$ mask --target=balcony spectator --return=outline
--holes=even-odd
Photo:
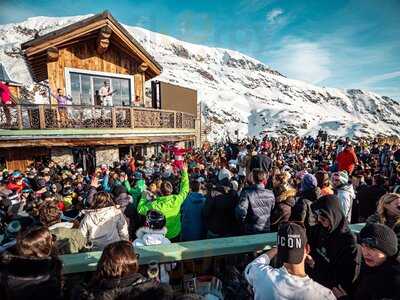
[[[10,127],[12,118],[11,117],[10,106],[14,104],[13,103],[11,99],[11,93],[9,88],[9,84],[6,82],[7,83],[0,82],[0,94],[1,104],[3,108],[4,113],[6,120],[6,127]]]
[[[64,96],[63,91],[62,89],[58,88],[57,90],[57,94],[50,94],[56,99],[58,106],[58,113],[59,123],[60,127],[67,127],[69,123],[68,111],[67,108],[68,102],[72,102],[72,97],[68,96]]]

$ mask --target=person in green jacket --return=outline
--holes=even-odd
[[[146,199],[142,197],[138,205],[138,213],[142,215],[146,215],[147,211],[151,209],[157,210],[163,214],[166,218],[166,222],[167,232],[166,237],[169,239],[173,239],[179,236],[181,229],[181,220],[180,212],[181,206],[187,196],[189,192],[189,178],[186,164],[182,169],[182,175],[179,194],[172,194],[173,189],[172,184],[168,181],[164,181],[161,186],[161,191],[163,195],[157,198],[152,202],[150,202]]]
[[[125,180],[123,181],[123,185],[124,185],[128,193],[132,196],[133,200],[133,204],[135,208],[136,208],[139,201],[143,193],[146,189],[147,187],[145,181],[142,176],[142,173],[138,172],[135,172],[134,177],[136,181],[136,182],[133,188],[131,186],[127,178],[127,175],[125,175]]]

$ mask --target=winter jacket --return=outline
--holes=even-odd
[[[235,217],[235,208],[238,203],[239,199],[238,195],[230,186],[218,184],[208,192],[204,206],[203,213],[204,222],[208,231],[210,231],[213,235],[224,236],[230,236],[238,234],[238,223]]]
[[[296,222],[300,222],[304,225],[307,230],[307,233],[309,233],[309,228],[317,223],[316,217],[312,209],[312,204],[318,200],[321,196],[319,187],[313,189],[301,192],[293,208],[292,208],[290,220]]]
[[[335,190],[337,196],[339,200],[339,204],[342,211],[348,223],[351,223],[351,219],[353,200],[356,198],[355,193],[353,187],[351,184],[346,184],[348,185],[343,185],[339,187]]]
[[[397,223],[397,220],[394,218],[389,218],[385,221],[387,222],[383,225],[386,225],[392,229],[396,234],[398,239],[398,249],[400,249],[400,223]],[[366,221],[366,223],[381,223],[379,217],[378,213],[376,211],[376,213],[370,216]]]
[[[14,182],[9,182],[7,185],[7,189],[8,189],[15,192],[21,193],[23,189],[27,187],[27,183],[26,185],[25,181],[21,181],[23,182],[20,184],[18,184]]]
[[[355,166],[358,162],[357,157],[354,151],[354,149],[344,149],[343,151],[339,153],[336,159],[336,161],[338,165],[338,171],[347,171],[350,176],[354,170]]]
[[[61,276],[61,272],[62,266],[61,261],[57,258],[50,257],[46,258],[40,258],[16,256],[6,253],[0,258],[0,299],[17,300],[27,300],[36,299],[45,300],[62,299]]]
[[[270,231],[270,219],[272,210],[275,204],[275,197],[272,191],[267,189],[261,184],[257,184],[259,185],[254,185],[248,189],[243,191],[241,194],[239,202],[235,210],[236,216],[240,223],[244,225],[244,233],[248,234],[265,233]]]
[[[272,160],[266,155],[262,154],[258,154],[258,155],[253,156],[250,161],[250,171],[257,168],[263,170],[264,172],[268,172],[271,170],[272,166]]]
[[[336,197],[327,198],[325,197],[318,200],[312,207],[314,210],[319,210],[325,217],[329,219],[331,226],[330,230],[325,229],[320,223],[310,228],[309,239],[308,241],[310,245],[311,251],[310,255],[314,259],[315,263],[314,268],[310,270],[310,276],[319,283],[329,288],[337,287],[339,284],[347,291],[351,290],[352,285],[359,273],[361,258],[360,250],[357,245],[355,237],[348,226],[347,222],[340,207]]]
[[[362,185],[357,191],[356,196],[358,200],[360,221],[365,222],[365,220],[376,212],[379,200],[386,192],[385,188],[381,186],[375,185],[370,186],[366,185]]]
[[[196,192],[191,192],[186,199],[182,205],[181,210],[181,218],[182,230],[181,237],[182,241],[190,241],[203,239],[205,237],[206,229],[205,225],[203,221],[203,210],[205,203],[206,199],[204,195],[200,193]]]
[[[168,230],[166,237],[170,239],[177,237],[181,231],[180,212],[181,206],[183,202],[186,198],[189,192],[189,179],[187,171],[183,171],[181,181],[179,194],[175,194],[166,196],[159,197],[152,202],[146,201],[148,200],[142,197],[139,202],[138,207],[138,213],[145,216],[148,210],[153,209],[160,211],[166,218],[166,226]]]
[[[73,223],[65,222],[61,222],[63,223],[58,223],[53,225],[49,227],[50,232],[57,238],[56,243],[57,250],[60,255],[64,254],[68,254],[77,253],[84,249],[86,245],[86,240],[79,229],[73,227],[72,229]]]
[[[334,194],[334,192],[330,186],[326,187],[325,187],[321,189],[320,190],[321,196],[332,195]]]
[[[140,247],[154,245],[160,245],[171,244],[171,241],[165,237],[167,230],[166,226],[160,230],[151,229],[148,227],[140,227],[136,232],[137,238],[134,240],[133,245],[135,247]],[[160,267],[160,278],[161,282],[165,283],[169,283],[169,275],[167,271],[172,270],[176,264],[161,264]]]
[[[127,299],[129,294],[129,299],[134,299],[134,296],[138,296],[153,288],[161,288],[164,293],[172,294],[172,290],[169,286],[164,284],[160,284],[152,280],[149,280],[139,273],[134,273],[121,278],[106,279],[98,280],[92,283],[86,290],[82,290],[79,300],[106,300]]]
[[[102,250],[106,246],[111,243],[122,240],[129,240],[128,227],[127,222],[124,215],[120,209],[114,206],[108,207],[98,209],[86,210],[83,218],[80,224],[80,228],[82,235],[86,238],[88,242],[93,242],[93,250]]]
[[[132,188],[128,180],[125,180],[123,183],[127,191],[132,197],[134,206],[137,207],[137,205],[142,195],[142,194],[146,189],[146,187],[145,180],[141,179],[136,182],[134,187]]]
[[[276,205],[272,211],[271,218],[271,231],[275,232],[278,228],[280,223],[289,222],[293,208],[295,204],[296,189],[289,189],[276,197]]]
[[[381,265],[376,267],[369,267],[364,264],[362,266],[360,274],[354,286],[354,291],[352,294],[352,299],[357,300],[369,300],[392,299],[400,299],[400,263],[394,259],[389,259]]]

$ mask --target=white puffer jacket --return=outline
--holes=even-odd
[[[137,239],[134,240],[133,245],[135,247],[139,247],[152,245],[171,244],[170,240],[164,236],[167,234],[167,229],[165,226],[163,229],[159,230],[150,229],[149,227],[140,227],[136,232]],[[160,281],[164,283],[169,283],[169,275],[167,271],[169,271],[175,268],[176,264],[160,264]]]
[[[129,240],[128,225],[123,212],[117,206],[112,206],[99,209],[87,210],[83,213],[86,214],[80,224],[80,229],[84,237],[86,237],[88,241],[93,243],[93,250],[103,250],[105,246],[111,243],[122,240]]]

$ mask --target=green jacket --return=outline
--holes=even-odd
[[[128,193],[132,196],[135,208],[142,195],[143,191],[145,191],[147,187],[146,188],[145,180],[141,179],[137,181],[134,187],[135,188],[132,188],[128,180],[125,180],[123,183]]]
[[[146,201],[148,200],[142,197],[138,205],[138,214],[146,215],[147,211],[151,209],[157,210],[164,214],[166,218],[166,222],[167,232],[166,237],[170,239],[177,237],[181,231],[181,220],[180,209],[182,204],[186,198],[189,192],[189,179],[187,171],[183,171],[181,181],[180,190],[179,194],[175,195],[163,196],[157,198],[152,202]]]
[[[77,253],[85,249],[86,243],[86,239],[82,234],[79,229],[58,227],[59,228],[50,229],[51,234],[55,235],[57,239],[56,242],[56,246],[59,254],[68,254]]]

